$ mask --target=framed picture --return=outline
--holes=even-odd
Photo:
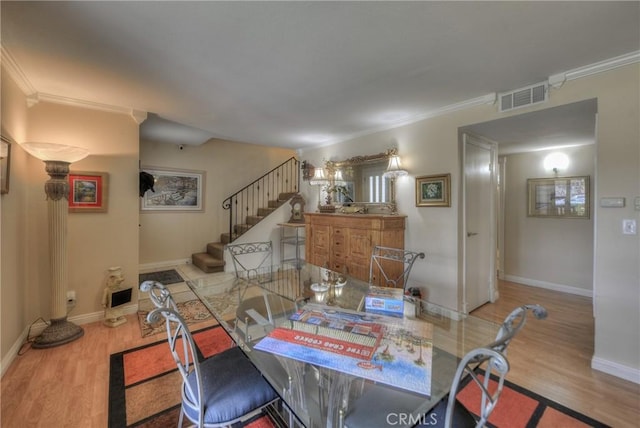
[[[108,194],[108,174],[104,172],[91,172],[71,171],[68,176],[69,186],[69,195],[68,200],[69,208],[69,212],[75,213],[84,212],[102,213],[107,212]]]
[[[527,180],[528,194],[528,216],[533,217],[578,218],[588,219],[590,216],[590,193],[589,176],[575,176],[573,177],[537,178]]]
[[[0,194],[7,194],[9,191],[10,165],[11,151],[11,141],[7,138],[1,135],[0,142]]]
[[[450,207],[450,174],[441,174],[439,175],[433,175],[416,177],[416,206],[421,207]]]
[[[156,212],[195,212],[204,210],[204,194],[205,172],[151,167],[146,168],[142,167],[144,171],[154,176],[154,184],[153,188],[146,191],[142,197],[141,206],[141,211]]]

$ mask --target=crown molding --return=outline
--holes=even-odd
[[[551,86],[555,88],[558,88],[568,81],[577,79],[605,72],[624,66],[640,62],[640,50],[622,55],[602,61],[549,76],[548,81]]]
[[[136,110],[131,108],[111,105],[107,104],[50,94],[40,92],[36,92],[26,96],[28,108],[41,102],[47,102],[70,106],[80,107],[114,113],[130,115],[134,121],[139,125],[147,118],[147,112]]]
[[[402,120],[390,123],[380,127],[371,128],[363,131],[350,134],[333,140],[327,141],[312,147],[323,147],[351,140],[357,138],[415,123],[427,119],[443,115],[473,107],[487,104],[491,105],[495,103],[497,98],[497,93],[490,93],[485,95],[453,104],[412,116],[408,118],[403,118]]]
[[[0,60],[4,68],[14,81],[22,92],[26,95],[36,92],[35,88],[33,86],[8,50],[2,45],[0,45]]]
[[[36,89],[31,83],[13,56],[5,46],[0,44],[0,60],[4,68],[14,81],[26,97],[26,103],[29,108],[42,101],[103,111],[129,115],[139,126],[147,117],[147,112],[126,107],[116,106],[84,100],[39,92]]]

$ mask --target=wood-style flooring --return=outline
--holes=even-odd
[[[475,315],[500,322],[514,307],[527,303],[540,303],[549,310],[549,318],[541,322],[529,316],[526,327],[510,345],[508,355],[512,368],[508,377],[513,382],[614,427],[640,427],[640,385],[590,369],[590,361],[593,351],[594,326],[591,299],[501,281],[499,302],[488,304],[475,311]],[[114,329],[95,323],[84,325],[85,335],[80,339],[63,346],[41,350],[31,349],[15,359],[1,380],[1,427],[107,427],[109,354],[159,340],[159,337],[141,338],[137,317],[130,315],[126,324]]]

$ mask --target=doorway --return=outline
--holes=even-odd
[[[485,216],[497,220],[491,244],[484,246],[484,250],[493,255],[495,264],[490,265],[496,274],[500,271],[501,277],[509,281],[589,297],[593,297],[593,216],[595,203],[591,207],[591,218],[587,220],[542,219],[527,217],[527,205],[526,182],[528,178],[553,177],[554,173],[543,169],[542,160],[546,154],[555,151],[564,151],[570,154],[573,163],[564,171],[555,172],[556,176],[581,175],[595,175],[597,99],[584,101],[468,126],[461,129],[463,133],[470,134],[481,139],[485,137],[496,142],[498,150],[495,191],[500,193],[491,207],[480,207],[485,214],[468,212],[474,205],[467,205],[467,193],[463,192],[463,212],[461,223],[470,222],[473,216]],[[472,310],[471,300],[473,288],[464,282],[476,261],[471,257],[463,257],[463,277],[462,303],[469,302],[468,311]],[[466,245],[471,245],[471,240],[466,235],[471,226],[462,224],[462,254]],[[466,182],[467,164],[463,159],[463,176]]]

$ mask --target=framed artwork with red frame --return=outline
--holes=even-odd
[[[71,171],[68,178],[69,184],[69,194],[68,198],[69,208],[69,212],[75,213],[84,212],[102,213],[107,212],[108,192],[108,173],[102,172],[93,172]]]

